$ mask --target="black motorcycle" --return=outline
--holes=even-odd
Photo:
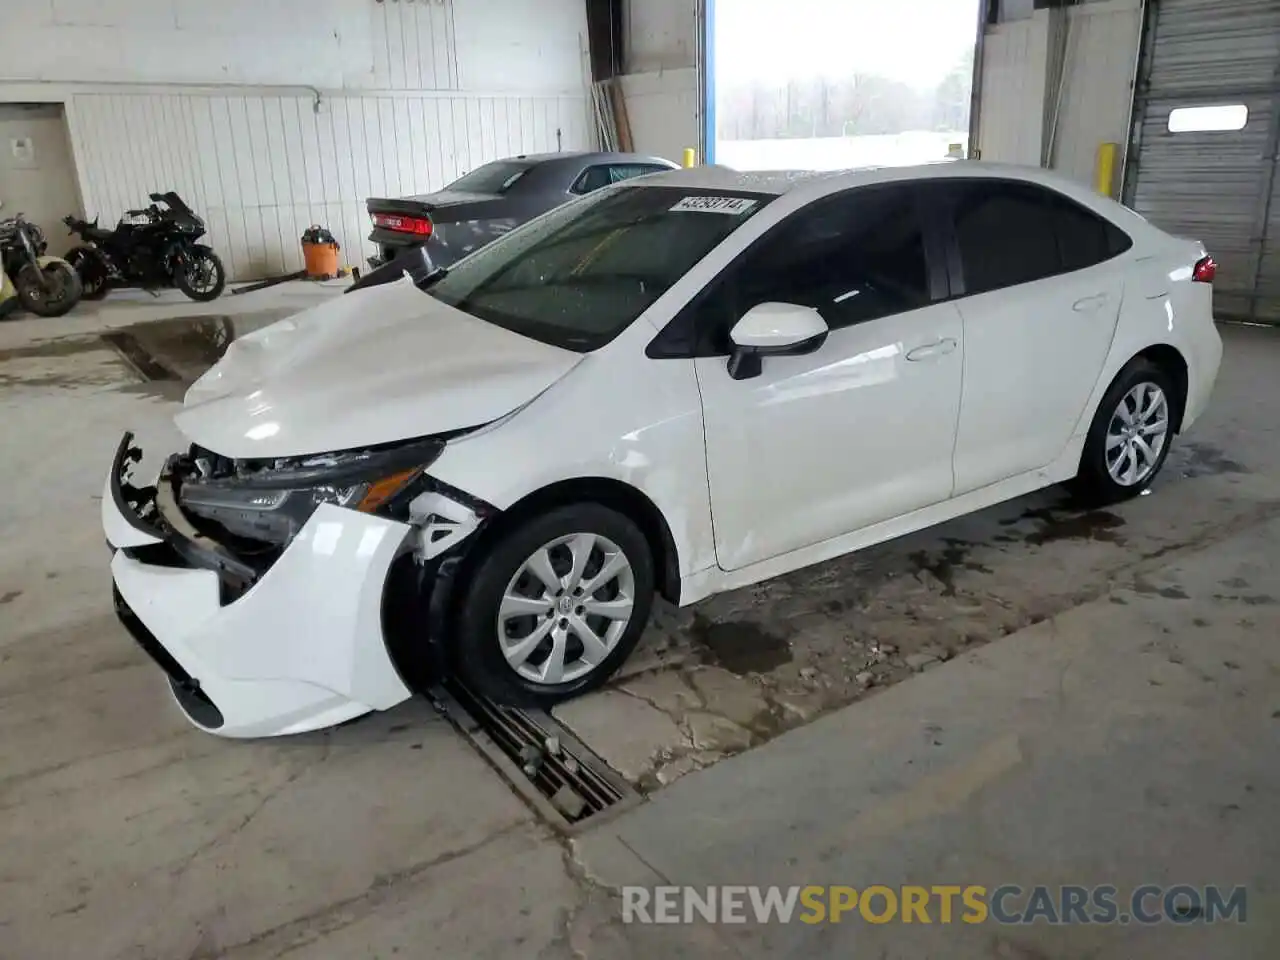
[[[99,228],[96,217],[92,223],[69,216],[62,221],[87,243],[70,251],[66,257],[82,278],[85,299],[96,300],[105,297],[111,286],[138,286],[151,291],[161,287],[175,287],[195,301],[209,301],[217,298],[225,288],[226,276],[222,262],[210,247],[194,242],[206,233],[205,223],[173,192],[150,194],[152,204],[144,210],[128,210],[113,231]]]
[[[28,221],[20,214],[0,220],[0,316],[8,315],[15,301],[33,313],[47,317],[61,316],[74,307],[81,297],[81,283],[76,272],[66,260],[46,255],[47,243],[44,234],[37,225]]]

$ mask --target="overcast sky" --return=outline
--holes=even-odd
[[[976,38],[978,0],[715,0],[715,73],[729,82],[753,79],[780,81],[823,74],[834,77],[863,72],[880,74],[925,89],[941,81]]]

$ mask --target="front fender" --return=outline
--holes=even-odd
[[[37,258],[37,264],[42,270],[51,265],[59,264],[67,266],[69,268],[74,269],[74,265],[66,259],[57,256],[49,255],[44,255]]]

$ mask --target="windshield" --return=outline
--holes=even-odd
[[[665,186],[622,186],[599,191],[560,207],[497,240],[460,261],[427,292],[444,303],[525,336],[582,353],[596,349],[612,340],[710,251],[773,198],[767,195]]]
[[[509,161],[496,161],[484,165],[466,174],[457,180],[447,185],[443,190],[479,193],[498,194],[504,192],[530,168],[528,164]]]

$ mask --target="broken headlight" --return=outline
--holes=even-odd
[[[282,545],[290,542],[322,502],[364,512],[394,515],[403,495],[444,448],[444,440],[432,438],[389,448],[375,448],[269,461],[235,461],[229,473],[218,475],[203,458],[194,459],[191,471],[174,471],[178,501],[186,513],[216,523],[232,535]]]

